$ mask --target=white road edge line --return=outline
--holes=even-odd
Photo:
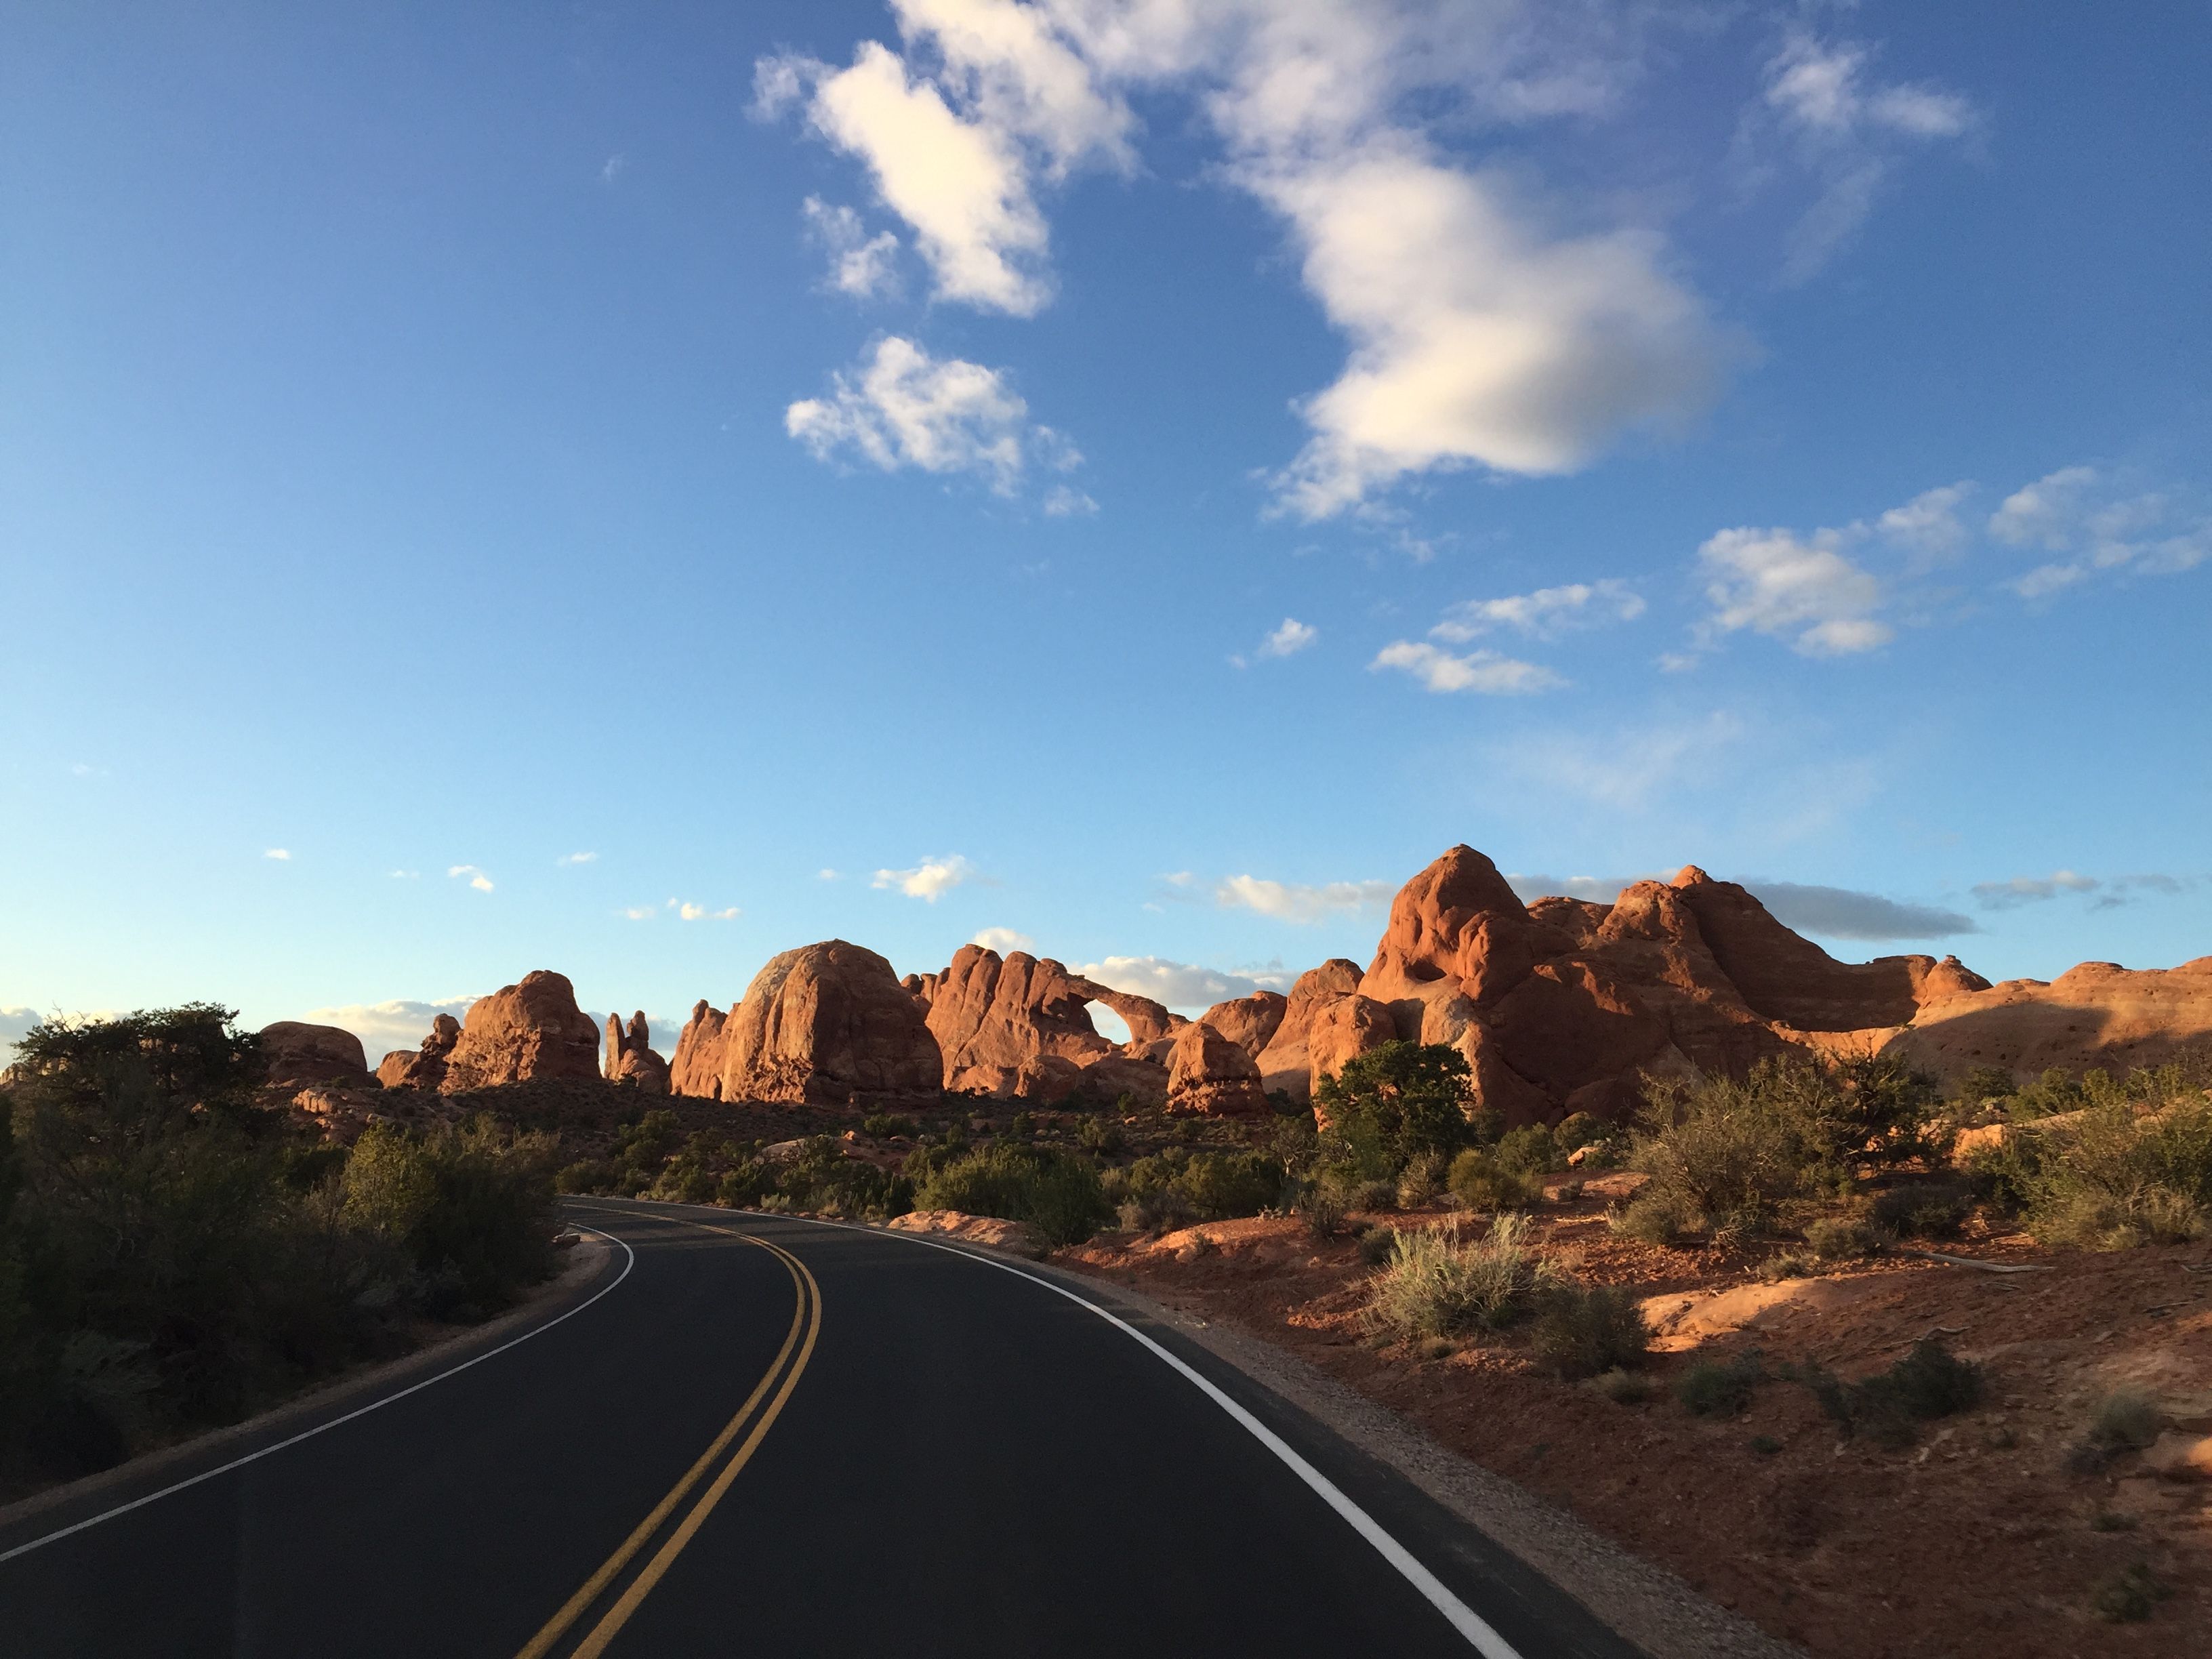
[[[1036,1283],[1083,1307],[1132,1338],[1184,1376],[1269,1449],[1412,1584],[1485,1659],[1522,1659],[1518,1650],[1431,1573],[1419,1559],[1320,1471],[1235,1400],[1170,1351],[1109,1310],[1042,1276],[952,1244],[911,1234],[797,1216],[758,1213],[765,1219],[797,1221],[924,1245],[974,1261]]]
[[[635,1264],[635,1252],[624,1241],[600,1230],[580,1225],[578,1230],[595,1234],[623,1248],[627,1260],[617,1279],[572,1309],[494,1348],[400,1390],[284,1439],[0,1553],[1,1564],[273,1454],[374,1412],[497,1356],[580,1313],[621,1285]]]

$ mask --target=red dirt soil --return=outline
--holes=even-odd
[[[1271,1340],[1415,1422],[1443,1444],[1536,1492],[1776,1634],[1838,1659],[1903,1659],[1980,1652],[2034,1659],[2087,1655],[2199,1659],[2212,1649],[2212,1478],[2162,1478],[2132,1451],[2090,1474],[2068,1469],[2099,1401],[2118,1387],[2140,1388],[2164,1408],[2171,1448],[2212,1433],[2212,1280],[2203,1245],[2097,1254],[2039,1250],[2023,1238],[1984,1238],[1944,1247],[1949,1253],[2051,1269],[2007,1276],[1894,1255],[1812,1279],[1765,1285],[1751,1255],[1650,1247],[1611,1235],[1601,1210],[1614,1176],[1540,1212],[1533,1231],[1587,1281],[1637,1286],[1656,1325],[1652,1401],[1626,1406],[1536,1370],[1519,1332],[1486,1336],[1436,1360],[1402,1342],[1378,1348],[1362,1316],[1370,1273],[1351,1240],[1318,1241],[1294,1218],[1212,1223],[1161,1239],[1109,1235],[1055,1259]],[[1688,1364],[1759,1346],[1773,1364],[1815,1358],[1848,1379],[1883,1369],[1932,1330],[1988,1370],[1982,1406],[1924,1427],[1919,1443],[1895,1451],[1840,1434],[1803,1386],[1770,1379],[1741,1418],[1693,1418],[1666,1388]],[[2099,1585],[2141,1563],[2166,1591],[2146,1622],[2108,1624],[2090,1606]],[[1402,1226],[1453,1224],[1433,1212],[1380,1218]]]

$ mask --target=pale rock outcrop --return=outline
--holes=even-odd
[[[434,1018],[431,1030],[417,1050],[392,1051],[383,1057],[377,1069],[378,1080],[386,1088],[441,1089],[447,1075],[448,1059],[462,1031],[461,1023],[449,1014],[441,1013]]]
[[[1976,1066],[1999,1065],[2027,1079],[2054,1066],[2075,1073],[2098,1066],[2115,1073],[2162,1064],[2183,1046],[2212,1043],[2212,956],[2164,969],[2130,970],[2111,963],[2081,963],[2050,982],[2018,979],[1938,999],[1922,1005],[1911,1028],[1890,1036],[1883,1048],[1949,1080]]]
[[[1263,1052],[1283,1022],[1288,1000],[1284,994],[1262,988],[1245,997],[1218,1003],[1208,1008],[1200,1018],[1255,1059]]]
[[[953,1238],[1002,1250],[1032,1260],[1042,1259],[1048,1252],[1043,1238],[1026,1223],[948,1210],[909,1212],[884,1224],[891,1231]]]
[[[1285,1094],[1296,1100],[1306,1100],[1318,1075],[1310,1055],[1310,1036],[1317,1012],[1328,1004],[1358,993],[1364,974],[1357,963],[1343,958],[1333,958],[1298,976],[1286,999],[1282,1018],[1256,1059],[1267,1092]]]
[[[1166,1106],[1170,1113],[1191,1113],[1209,1115],[1261,1115],[1270,1110],[1256,1064],[1244,1049],[1200,1020],[1184,1028],[1176,1037],[1168,1073]]]
[[[681,1032],[670,1067],[670,1092],[676,1095],[720,1099],[725,1062],[727,1017],[703,999],[696,1003],[690,1017]]]
[[[272,1085],[298,1087],[360,1078],[369,1071],[361,1040],[351,1032],[336,1027],[292,1021],[278,1021],[262,1029],[259,1034],[268,1066],[268,1080]]]
[[[880,955],[846,941],[830,940],[781,953],[763,967],[726,1023],[721,1097],[724,1100],[839,1105],[937,1093],[944,1083],[943,1056],[921,1007]]]
[[[442,1087],[447,1093],[536,1079],[597,1079],[600,1076],[599,1032],[592,1019],[578,1008],[571,982],[562,974],[538,969],[470,1006],[447,1060]]]
[[[659,1094],[671,1093],[669,1063],[650,1047],[650,1024],[643,1011],[637,1011],[626,1026],[617,1015],[610,1013],[605,1024],[603,1073],[607,1080],[634,1085],[645,1092]]]

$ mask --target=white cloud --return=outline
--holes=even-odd
[[[836,290],[862,299],[892,294],[897,286],[896,258],[901,242],[888,230],[871,236],[857,211],[849,206],[828,204],[811,195],[802,203],[802,214],[811,238],[829,254],[829,285]]]
[[[462,996],[432,1001],[398,1000],[371,1005],[349,1005],[313,1008],[296,1017],[305,1023],[335,1026],[350,1031],[362,1039],[369,1066],[374,1068],[386,1052],[416,1049],[428,1034],[434,1018],[441,1012],[462,1019],[476,997]]]
[[[1215,888],[1216,902],[1223,907],[1248,908],[1279,920],[1301,924],[1315,923],[1332,915],[1358,911],[1387,903],[1396,890],[1396,884],[1387,881],[1338,882],[1313,885],[1291,884],[1242,874],[1227,878]]]
[[[595,851],[573,853],[560,856],[556,860],[556,866],[566,867],[576,866],[596,861],[600,855]]]
[[[1011,927],[993,927],[981,929],[974,935],[970,942],[981,947],[1004,954],[1011,951],[1033,950],[1035,942],[1032,938]]]
[[[1334,515],[1410,474],[1476,464],[1509,473],[1546,475],[1577,471],[1622,428],[1678,420],[1706,400],[1726,350],[1694,298],[1665,273],[1656,237],[1629,228],[1583,236],[1553,236],[1501,179],[1447,166],[1410,136],[1389,133],[1317,158],[1298,151],[1249,163],[1241,176],[1291,224],[1303,251],[1305,283],[1353,347],[1343,376],[1299,406],[1315,436],[1277,481],[1285,505],[1307,520]]]
[[[1982,932],[1972,917],[1938,907],[1901,902],[1876,894],[1832,886],[1748,879],[1743,884],[1779,921],[1797,931],[1837,939],[1875,942],[1935,939]]]
[[[1275,659],[1286,658],[1307,648],[1318,641],[1319,629],[1286,617],[1279,626],[1268,633],[1253,655],[1261,659]],[[1241,669],[1249,665],[1247,658],[1238,653],[1231,658],[1231,664]]]
[[[293,856],[288,849],[281,848],[273,848],[266,850],[263,855],[264,859],[280,861],[289,861]]]
[[[494,884],[480,868],[472,865],[459,865],[449,867],[448,878],[469,878],[469,886],[477,890],[488,892],[494,890]]]
[[[2212,518],[2200,515],[2166,490],[2132,489],[2089,466],[2077,465],[2057,470],[2006,496],[1987,522],[1991,538],[2011,547],[2033,548],[2069,556],[2038,567],[2004,584],[2025,599],[2039,599],[2103,572],[2127,570],[2140,574],[2172,574],[2193,568],[2212,558]]]
[[[1062,471],[1080,464],[1081,457],[1060,434],[1029,420],[1027,405],[1000,372],[959,358],[938,360],[913,341],[891,335],[882,339],[851,374],[836,373],[830,398],[796,401],[786,410],[786,430],[824,461],[849,450],[886,472],[910,465],[936,474],[974,473],[984,477],[996,495],[1012,495],[1032,461]]]
[[[2004,881],[1978,883],[1971,890],[1976,900],[1987,908],[2008,908],[2027,903],[2047,901],[2066,894],[2086,894],[2096,891],[2102,884],[2098,879],[2062,868],[2047,878],[2021,877]]]
[[[2089,489],[2100,481],[2096,470],[2087,466],[2071,466],[2057,470],[2008,495],[1991,515],[1987,527],[1993,538],[2012,546],[2037,546],[2053,550],[2066,550],[2077,541],[2085,516],[2084,501]]]
[[[1247,996],[1260,989],[1287,990],[1292,975],[1271,972],[1256,975],[1203,967],[1154,957],[1116,957],[1073,967],[1073,973],[1112,989],[1146,997],[1186,1013],[1195,1014],[1214,1003]]]
[[[1525,695],[1557,688],[1567,683],[1549,669],[1483,648],[1462,656],[1425,642],[1399,641],[1384,647],[1370,665],[1370,671],[1393,668],[1412,674],[1431,693],[1473,692],[1483,695]]]
[[[833,868],[824,867],[817,871],[817,879],[827,882],[840,879],[840,872]]]
[[[648,905],[625,907],[622,913],[627,919],[636,921],[651,920],[659,913],[659,906]]]
[[[627,167],[626,156],[618,152],[609,155],[602,165],[600,174],[603,183],[611,185]]]
[[[679,919],[686,922],[706,919],[722,921],[734,920],[743,913],[738,907],[731,907],[720,909],[711,909],[696,902],[684,902],[677,907]]]
[[[1055,517],[1090,516],[1100,511],[1098,502],[1086,493],[1063,483],[1053,485],[1042,500],[1042,509],[1047,515]]]
[[[1443,621],[1430,630],[1431,637],[1465,644],[1495,629],[1507,626],[1530,636],[1549,639],[1568,630],[1632,621],[1646,610],[1645,601],[1617,578],[1592,583],[1577,583],[1541,589],[1522,595],[1461,602],[1448,608]]]
[[[868,165],[881,201],[909,225],[934,277],[936,296],[1021,316],[1032,315],[1045,304],[1051,289],[1042,265],[1048,240],[1046,223],[1033,198],[1019,147],[1008,132],[955,114],[933,82],[911,80],[902,58],[876,41],[866,41],[845,70],[792,58],[763,59],[756,68],[757,106],[769,112],[796,96],[805,96],[808,122],[824,139]]]
[[[1957,508],[1976,487],[1969,481],[1963,481],[1924,491],[1904,505],[1884,512],[1875,522],[1875,530],[1885,540],[1910,550],[1920,568],[1955,561],[1966,550],[1972,534],[1958,515]]]
[[[420,878],[420,871],[407,869],[394,869],[389,872],[389,878],[412,880]]]
[[[1562,878],[1547,874],[1511,872],[1505,875],[1507,883],[1525,903],[1544,896],[1563,896],[1609,905],[1616,901],[1622,889],[1639,880],[1667,878],[1660,875],[1610,878],[1583,876]]]
[[[1893,638],[1893,629],[1875,616],[1884,602],[1881,582],[1839,552],[1844,533],[1820,530],[1808,543],[1790,530],[1741,528],[1719,532],[1698,550],[1713,613],[1704,626],[1708,636],[1747,629],[1772,637],[1789,638],[1798,653],[1813,656],[1843,655],[1874,649]]]
[[[1577,797],[1613,811],[1643,815],[1662,794],[1693,783],[1706,790],[1723,769],[1724,757],[1743,744],[1748,733],[1743,721],[1728,712],[1717,712],[1704,719],[1592,733],[1571,728],[1531,731],[1487,746],[1486,763],[1528,787]]]
[[[1808,31],[1795,29],[1766,67],[1759,101],[1747,117],[1739,143],[1747,152],[1771,149],[1777,135],[1817,182],[1818,195],[1792,230],[1784,269],[1785,279],[1800,283],[1815,274],[1864,224],[1900,157],[1910,147],[1965,137],[1980,120],[1972,103],[1959,94],[1925,83],[1874,85],[1867,74],[1876,50],[1860,43],[1824,41]]]
[[[1729,350],[1648,230],[1556,228],[1552,205],[1453,160],[1429,140],[1426,127],[1522,122],[1601,111],[1635,73],[1644,18],[1576,9],[1532,18],[1517,7],[1227,0],[1199,9],[1165,0],[1127,6],[1079,0],[894,0],[908,55],[866,41],[846,70],[785,55],[757,64],[757,111],[769,115],[803,105],[813,130],[872,168],[881,200],[910,226],[941,297],[1024,316],[1048,301],[1048,231],[1035,191],[1084,162],[1133,169],[1131,90],[1175,89],[1194,94],[1227,145],[1230,178],[1282,216],[1299,248],[1306,285],[1352,347],[1343,376],[1301,405],[1313,439],[1277,480],[1283,504],[1310,519],[1342,513],[1411,474],[1475,465],[1518,473],[1559,473],[1583,465],[1624,428],[1677,420],[1705,401]]]
[[[943,857],[926,856],[915,868],[903,870],[879,869],[875,872],[872,885],[878,890],[896,890],[933,904],[946,892],[977,878],[975,869],[963,856],[954,854]]]

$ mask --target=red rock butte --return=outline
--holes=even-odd
[[[1397,894],[1370,965],[1335,957],[1300,975],[1286,995],[1267,990],[1213,1006],[1194,1023],[1150,1000],[1095,982],[1051,958],[963,945],[942,971],[899,978],[881,955],[837,939],[777,955],[726,1013],[702,999],[666,1060],[652,1049],[642,1013],[597,1028],[562,975],[539,970],[472,1006],[463,1023],[441,1015],[419,1048],[386,1054],[376,1073],[384,1086],[452,1091],[539,1077],[605,1077],[652,1092],[799,1106],[916,1103],[948,1091],[1053,1100],[1077,1092],[1206,1115],[1264,1115],[1273,1097],[1301,1103],[1352,1059],[1396,1039],[1448,1044],[1468,1058],[1480,1101],[1510,1121],[1553,1121],[1577,1109],[1613,1117],[1633,1106],[1641,1074],[1740,1073],[1760,1059],[1801,1052],[1899,1054],[1943,1078],[1987,1064],[2021,1073],[2154,1064],[2212,1030],[2212,956],[2160,971],[2085,963],[2050,982],[2022,979],[1993,986],[1954,958],[1911,955],[1843,963],[1777,921],[1746,888],[1686,866],[1671,881],[1632,884],[1609,905],[1559,896],[1522,902],[1487,856],[1458,845],[1419,872]],[[285,1022],[265,1031],[273,1080],[320,1085],[366,1069],[359,1042],[341,1030]],[[1108,1006],[1130,1028],[1123,1044],[1097,1032],[1090,1005]]]

